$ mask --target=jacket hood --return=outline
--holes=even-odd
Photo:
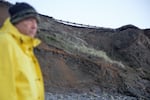
[[[17,28],[10,22],[10,18],[7,18],[5,22],[4,23],[4,24],[0,30],[4,33],[6,34],[7,33],[13,36],[13,39],[14,37],[17,41],[18,42],[22,44],[24,48],[25,47],[26,48],[35,47],[41,43],[41,41],[39,39],[30,37],[19,32]]]

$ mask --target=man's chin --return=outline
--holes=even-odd
[[[31,32],[30,37],[35,37],[36,33],[32,33]]]

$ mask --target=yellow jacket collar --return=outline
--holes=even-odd
[[[17,39],[18,43],[19,42],[28,48],[29,47],[35,47],[40,44],[41,41],[39,39],[30,37],[19,32],[17,28],[15,27],[13,27],[15,26],[11,24],[10,19],[11,18],[7,18],[2,28],[0,29],[4,32],[9,33],[16,39]]]

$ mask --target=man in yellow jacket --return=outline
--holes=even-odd
[[[40,40],[36,39],[35,37],[37,30],[38,24],[37,26],[38,18],[38,14],[34,8],[30,5],[26,3],[16,3],[16,4],[9,8],[10,18],[7,19],[0,30],[0,100],[44,100],[44,89],[43,80],[40,68],[37,60],[33,52],[33,48],[39,44]]]

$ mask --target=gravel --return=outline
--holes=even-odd
[[[134,97],[127,96],[116,94],[118,95],[113,95],[105,93],[92,93],[94,92],[86,93],[52,93],[46,92],[45,96],[45,100],[139,100]]]

